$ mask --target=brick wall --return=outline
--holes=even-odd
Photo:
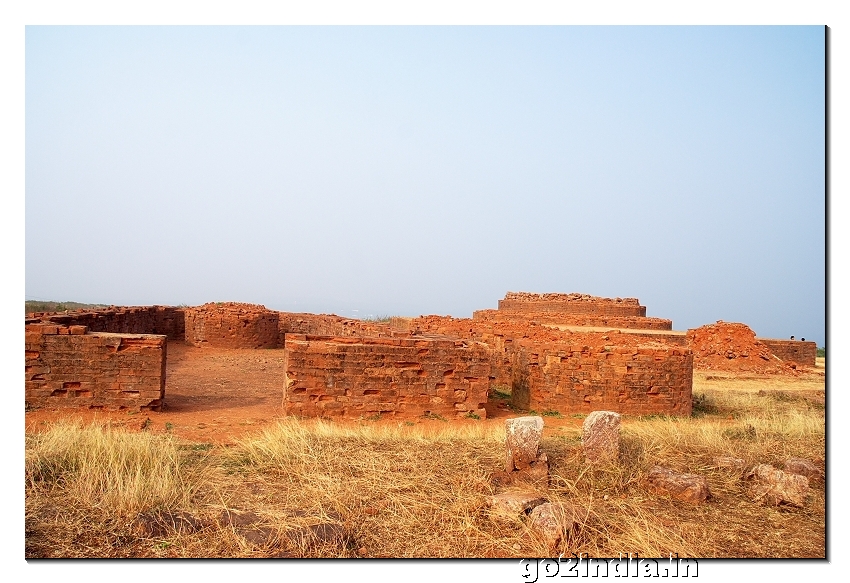
[[[349,319],[334,315],[302,313],[279,312],[279,345],[284,347],[286,334],[302,334],[320,336],[346,337],[355,336],[384,337],[396,336],[400,334],[387,325],[355,319]]]
[[[498,301],[498,310],[508,312],[554,312],[603,316],[629,316],[646,317],[646,307],[640,305],[636,298],[605,298],[574,293],[570,294],[557,294],[553,293],[539,294],[520,292],[508,292],[504,299]]]
[[[159,410],[164,397],[165,387],[166,337],[162,335],[145,335],[102,333],[88,333],[84,326],[75,325],[68,327],[46,324],[32,324],[25,327],[25,397],[27,408],[58,407],[101,409]]]
[[[26,320],[29,324],[39,321],[64,326],[82,325],[87,327],[89,331],[137,334],[148,334],[165,335],[170,339],[182,340],[185,336],[185,317],[183,308],[162,306],[143,306],[139,307],[113,307],[97,310],[81,310],[59,313],[32,313]]]
[[[587,413],[597,410],[607,410],[630,414],[653,414],[690,415],[692,406],[692,389],[693,355],[689,349],[667,345],[621,346],[614,344],[593,347],[579,344],[558,344],[542,345],[520,341],[520,348],[513,353],[512,397],[516,406],[539,411],[554,410],[563,413]]]
[[[618,331],[598,332],[557,330],[520,318],[481,320],[433,316],[425,316],[407,321],[407,329],[416,334],[441,334],[481,342],[493,351],[491,370],[492,386],[510,386],[518,407],[540,411],[555,410],[565,414],[587,412],[600,408],[632,414],[664,414],[689,415],[691,410],[693,355],[687,344],[687,335],[678,335],[622,333]]]
[[[286,377],[283,402],[286,413],[304,416],[335,416],[354,417],[376,415],[400,417],[414,417],[429,414],[450,418],[473,413],[484,418],[491,365],[491,351],[481,344],[445,338],[380,338],[334,337],[287,334],[285,341]]]
[[[205,346],[227,348],[279,348],[279,314],[260,305],[225,302],[227,303],[208,303],[201,306],[185,309],[185,339],[187,343],[199,347]]]
[[[789,362],[794,362],[802,365],[815,367],[816,362],[817,350],[817,346],[815,342],[806,341],[757,338],[757,340],[766,345],[772,353],[784,361]]]
[[[501,320],[522,318],[534,321],[541,324],[557,324],[574,326],[603,327],[630,329],[659,330],[672,330],[672,321],[668,319],[634,316],[612,316],[593,314],[575,314],[552,311],[548,312],[515,312],[499,310],[480,310],[473,312],[473,320]]]

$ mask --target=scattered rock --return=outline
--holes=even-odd
[[[506,492],[488,497],[487,501],[491,515],[502,517],[517,517],[526,514],[535,507],[546,502],[545,498],[533,492]]]
[[[206,525],[200,520],[189,513],[181,512],[167,512],[155,511],[140,514],[135,521],[136,528],[140,535],[152,538],[162,538],[176,534],[188,534],[196,532],[202,529]]]
[[[730,469],[742,472],[744,471],[746,465],[744,460],[739,458],[722,456],[713,458],[714,467]]]
[[[802,475],[782,471],[766,464],[758,464],[745,477],[752,482],[750,492],[754,498],[775,506],[785,504],[797,507],[803,507],[808,494],[809,488],[808,478]]]
[[[659,466],[654,466],[648,474],[648,481],[650,486],[656,493],[667,494],[674,498],[695,504],[700,503],[711,497],[708,483],[704,477],[693,474],[681,474]]]
[[[818,466],[808,459],[798,458],[790,458],[785,462],[784,469],[785,472],[804,476],[810,480],[810,481],[819,482],[823,480],[823,473]]]
[[[535,462],[538,458],[539,445],[544,425],[542,417],[538,416],[526,416],[507,420],[505,425],[506,435],[506,471],[510,472],[514,470],[524,470],[529,468],[532,462]]]
[[[620,416],[617,412],[603,411],[594,411],[587,416],[583,424],[582,433],[582,440],[586,461],[591,462],[616,462],[619,454],[619,438]]]
[[[529,526],[552,548],[557,546],[566,538],[567,534],[575,526],[575,518],[572,509],[568,507],[556,506],[551,503],[547,502],[534,507],[529,514]]]
[[[536,461],[532,461],[528,468],[524,470],[519,470],[510,472],[500,471],[495,472],[491,478],[491,483],[497,486],[507,486],[517,484],[524,484],[544,487],[548,487],[549,479],[549,471],[548,456],[544,453],[540,453]]]

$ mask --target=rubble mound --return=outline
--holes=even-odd
[[[703,326],[699,328],[688,330],[688,336],[694,356],[694,369],[717,370],[736,372],[749,372],[761,374],[778,374],[797,375],[796,366],[783,361],[774,355],[768,347],[757,339],[754,331],[744,324],[719,321],[717,323]]]

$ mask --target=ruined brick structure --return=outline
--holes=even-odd
[[[285,340],[286,378],[283,399],[285,412],[305,416],[339,416],[352,417],[376,415],[410,417],[428,415],[437,415],[448,418],[473,414],[483,418],[486,414],[484,409],[490,384],[491,351],[479,344],[456,339],[416,337],[404,338],[367,338],[315,336],[288,334]]]
[[[400,335],[387,326],[360,320],[345,318],[334,315],[302,313],[279,312],[279,346],[284,347],[286,334],[302,334],[318,336],[350,337],[354,336],[375,337],[388,337]]]
[[[510,292],[499,303],[499,310],[477,310],[472,318],[430,316],[391,319],[388,323],[368,322],[331,315],[279,312],[254,304],[210,303],[190,308],[151,306],[29,315],[27,322],[26,394],[28,406],[68,406],[155,409],[163,403],[165,382],[165,337],[192,345],[226,348],[273,348],[284,349],[286,378],[281,388],[285,412],[305,416],[467,416],[484,416],[488,393],[494,387],[511,387],[513,404],[519,408],[577,414],[601,409],[630,414],[690,414],[694,363],[707,369],[749,366],[756,372],[795,371],[790,362],[814,366],[816,350],[814,342],[756,339],[753,331],[741,324],[718,323],[686,332],[673,331],[670,319],[646,317],[646,308],[635,298],[602,298],[580,294],[535,294]]]
[[[575,293],[568,294],[552,293],[537,294],[522,292],[508,292],[504,299],[498,301],[498,311],[523,313],[536,312],[551,312],[575,315],[579,314],[586,315],[630,317],[646,317],[646,307],[640,305],[636,298],[605,298]]]
[[[97,310],[81,310],[58,313],[35,313],[28,316],[25,322],[30,323],[40,322],[56,324],[62,326],[86,326],[90,332],[106,332],[136,334],[149,334],[166,335],[170,340],[183,339],[185,335],[185,317],[183,308],[160,306],[144,306],[140,307],[113,307]]]
[[[600,327],[668,331],[672,330],[672,320],[659,318],[634,316],[613,316],[589,314],[575,314],[551,311],[528,311],[478,310],[473,313],[473,319],[480,320],[496,320],[523,319],[532,321],[542,324],[560,324],[581,327]]]
[[[543,344],[521,341],[512,356],[513,360],[512,396],[514,405],[526,409],[587,413],[598,410],[607,410],[630,414],[651,414],[690,415],[692,406],[693,353],[689,349],[658,343],[627,346],[614,343],[599,345],[557,343]]]
[[[206,346],[228,348],[277,348],[279,344],[279,313],[268,310],[262,305],[223,302],[219,303],[208,303],[201,306],[185,309],[185,339],[187,343],[199,347]]]
[[[817,346],[815,342],[806,341],[757,338],[757,340],[764,344],[774,355],[787,362],[793,362],[801,365],[814,367],[816,363],[817,351]]]
[[[563,413],[588,412],[599,408],[623,413],[642,414],[660,413],[689,416],[691,408],[693,357],[685,334],[641,333],[625,330],[598,331],[564,330],[517,318],[460,319],[436,316],[424,316],[407,322],[410,332],[442,334],[481,342],[493,351],[491,375],[494,386],[510,386],[514,406],[522,409],[555,410]]]
[[[166,351],[166,335],[91,333],[82,325],[60,326],[49,324],[29,324],[25,330],[25,398],[27,407],[60,407],[119,410],[159,410],[164,399]]]

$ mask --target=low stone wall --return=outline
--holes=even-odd
[[[775,355],[784,361],[789,362],[793,362],[801,365],[814,367],[816,363],[817,351],[817,346],[815,342],[807,341],[756,338],[764,345]]]
[[[86,326],[89,331],[134,334],[149,334],[164,335],[173,340],[182,340],[185,336],[185,317],[183,308],[163,306],[143,306],[139,307],[113,307],[97,310],[80,310],[68,312],[39,313],[31,314],[26,320],[27,324],[41,322],[63,326]]]
[[[279,313],[268,310],[263,305],[246,304],[226,302],[227,303],[208,303],[201,306],[185,309],[185,339],[187,343],[199,347],[206,346],[224,348],[279,348]]]
[[[390,338],[334,337],[287,334],[285,341],[286,375],[283,400],[285,413],[309,417],[333,416],[354,417],[377,415],[399,417],[411,417],[434,415],[450,418],[472,414],[484,418],[490,378],[492,352],[482,344],[443,338]]]
[[[57,407],[120,410],[160,410],[165,391],[166,336],[105,333],[88,333],[85,326],[75,325],[67,327],[48,324],[32,324],[25,327],[25,400],[28,408]]]
[[[588,413],[598,409],[638,415],[653,414],[690,415],[692,410],[693,354],[689,349],[661,344],[638,346],[618,346],[613,344],[593,347],[579,344],[569,345],[560,343],[545,345],[521,341],[513,353],[512,397],[515,407],[540,411],[554,410],[563,413]]]

